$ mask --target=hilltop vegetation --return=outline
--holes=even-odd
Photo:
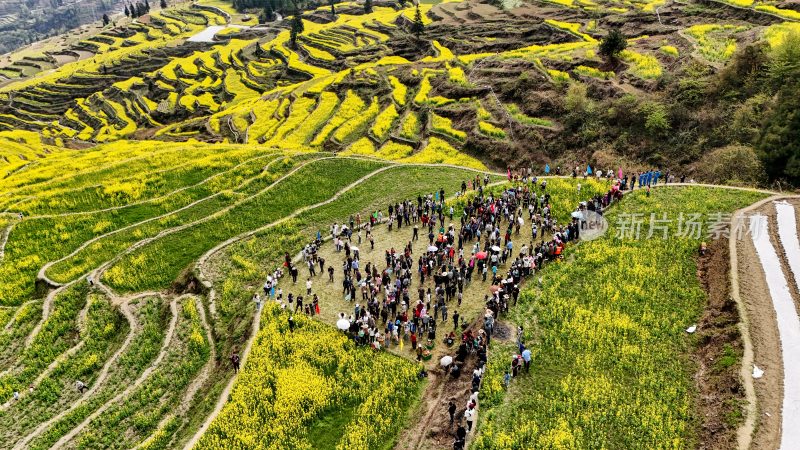
[[[558,224],[567,224],[577,203],[608,192],[608,179],[552,178],[546,187],[506,178],[506,169],[559,167],[568,175],[575,166],[630,173],[659,166],[663,172],[722,184],[800,183],[800,25],[796,2],[616,0],[478,1],[447,2],[201,0],[165,7],[88,32],[65,36],[61,43],[22,49],[0,65],[0,412],[2,448],[178,448],[191,443],[201,448],[391,448],[405,429],[426,443],[449,432],[413,428],[433,415],[418,413],[434,404],[417,400],[435,382],[422,380],[408,348],[379,353],[354,344],[332,327],[338,307],[352,314],[356,299],[323,274],[312,285],[326,303],[319,322],[254,297],[269,275],[318,236],[327,239],[329,226],[387,216],[389,206],[430,196],[442,201],[438,226],[455,225],[480,184],[495,196],[521,184],[548,199]],[[491,348],[474,448],[570,447],[601,448],[709,447],[732,442],[741,414],[739,392],[727,392],[709,417],[697,406],[695,342],[682,331],[704,311],[706,295],[696,278],[698,238],[643,242],[608,236],[565,249],[566,258],[545,266],[503,319],[504,334]],[[730,212],[763,197],[762,193],[694,188],[658,189],[634,192],[609,217],[684,209],[697,213]],[[548,373],[502,386],[517,324],[532,347],[534,364]],[[376,224],[377,243],[359,234],[353,237],[376,266],[390,247],[400,253],[412,230]],[[479,328],[489,281],[481,280],[469,289],[461,318]],[[528,217],[513,250],[534,242]],[[303,293],[305,267],[295,285],[285,276],[279,286]],[[242,355],[242,375],[233,377],[232,355]],[[733,333],[728,359],[736,363],[740,349]],[[327,263],[339,273],[342,262],[338,251]],[[452,394],[440,380],[438,400]],[[709,434],[706,421],[725,421]]]
[[[0,71],[8,78],[28,77],[0,88],[0,129],[40,131],[47,143],[74,146],[125,139],[257,143],[273,146],[347,152],[403,160],[455,162],[457,149],[493,167],[540,165],[549,162],[569,168],[577,161],[602,166],[657,167],[721,182],[797,182],[792,120],[797,109],[790,94],[795,86],[778,80],[797,80],[795,65],[780,62],[797,60],[798,27],[791,10],[761,3],[748,10],[717,1],[681,4],[565,2],[525,3],[508,7],[474,1],[421,6],[421,32],[416,37],[413,6],[375,1],[367,14],[363,3],[339,3],[334,6],[301,3],[303,31],[292,38],[292,3],[237,2],[247,17],[224,3],[167,9],[80,41],[60,54],[79,53],[80,60],[64,64],[44,76],[10,66]],[[233,22],[253,25],[258,14],[266,24],[253,28],[225,28],[215,34],[214,43],[185,41],[208,26]],[[610,32],[618,30],[625,48],[614,55],[603,54],[600,44]],[[713,161],[729,161],[720,167],[708,168]]]

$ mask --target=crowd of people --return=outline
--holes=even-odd
[[[320,314],[319,298],[313,288],[314,278],[327,276],[329,287],[337,271],[341,274],[341,296],[352,304],[352,311],[338,313],[337,326],[359,346],[367,346],[377,351],[396,346],[402,350],[407,344],[419,362],[430,360],[438,338],[453,351],[440,361],[448,377],[461,377],[469,357],[474,359],[470,392],[463,414],[457,414],[453,404],[448,407],[452,425],[458,420],[454,448],[463,449],[475,418],[479,392],[487,361],[488,348],[500,317],[518,302],[521,283],[550,261],[562,258],[565,246],[581,236],[582,214],[574,214],[570,220],[560,223],[555,217],[546,181],[524,175],[513,178],[512,186],[493,190],[486,175],[463,182],[454,202],[445,202],[445,189],[388,205],[386,215],[377,210],[364,220],[357,213],[344,223],[333,223],[329,231],[334,251],[341,256],[341,264],[327,264],[318,251],[323,242],[322,232],[318,232],[314,241],[306,245],[297,264],[286,253],[283,266],[268,277],[263,287],[264,296],[277,301],[294,313]],[[409,239],[402,249],[384,249],[382,261],[366,261],[359,247],[364,239],[374,248],[373,228],[383,221],[390,231],[408,229]],[[650,174],[646,178],[618,179],[606,194],[593,197],[577,206],[575,213],[590,211],[599,213],[612,202],[620,198],[628,183],[639,179],[657,182],[661,175]],[[485,290],[482,320],[470,324],[459,312],[467,287],[479,280]],[[505,377],[506,385],[522,372],[530,369],[531,353],[525,346],[519,329],[517,354],[513,356]],[[286,269],[295,284],[298,280],[300,263],[308,268],[305,292],[283,298],[283,291],[276,285]],[[260,293],[253,297],[257,307],[261,305]],[[423,367],[419,376],[428,376]],[[294,319],[289,317],[290,329]]]

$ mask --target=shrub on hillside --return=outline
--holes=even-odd
[[[722,184],[746,184],[750,185],[762,183],[765,179],[765,173],[764,168],[755,150],[751,147],[743,145],[731,145],[712,150],[705,154],[696,165],[696,173],[698,178],[706,182]]]

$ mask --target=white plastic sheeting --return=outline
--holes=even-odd
[[[751,217],[750,230],[756,250],[764,271],[769,291],[776,314],[779,334],[782,350],[782,355],[784,370],[784,395],[782,411],[782,424],[781,449],[795,449],[800,448],[800,321],[777,253],[770,239],[768,231],[768,221],[766,217],[757,215]],[[796,228],[793,222],[792,227]]]

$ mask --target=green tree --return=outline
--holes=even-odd
[[[104,26],[108,26],[110,22],[110,19],[108,15],[107,14],[103,14],[102,18],[103,24]]]
[[[296,40],[298,35],[304,31],[304,26],[302,18],[302,13],[298,10],[296,10],[291,22],[290,39],[291,47],[295,49],[297,48]]]
[[[335,20],[336,16],[335,4],[335,0],[329,0],[329,4],[331,9],[332,20]]]
[[[767,112],[758,145],[758,149],[770,180],[785,179],[795,186],[800,185],[800,96],[797,92],[800,88],[800,34],[792,33],[786,35],[782,43],[773,47],[769,55],[770,59],[768,66],[769,82],[773,89],[777,90],[772,107]]]
[[[619,29],[612,29],[602,40],[599,49],[600,54],[612,61],[616,61],[619,55],[627,46],[627,41],[622,33]]]
[[[163,9],[167,8],[167,4],[166,0],[160,0],[160,5],[161,9]]]
[[[267,1],[259,17],[259,23],[263,24],[274,20],[274,13],[272,5],[270,1]]]
[[[411,29],[412,33],[419,39],[421,34],[424,30],[424,24],[419,6],[419,4],[416,5],[416,10],[413,23]]]
[[[372,0],[365,0],[364,6],[364,10],[366,14],[372,13],[373,11],[373,4]]]
[[[124,9],[124,13],[126,17],[130,17],[130,12],[127,5],[125,5]]]
[[[656,101],[651,101],[645,102],[640,106],[640,112],[645,120],[644,127],[652,135],[657,136],[669,130],[670,129],[669,116],[667,111],[664,105]]]
[[[712,150],[706,153],[696,164],[696,175],[704,181],[720,184],[724,183],[743,184],[757,184],[763,182],[765,173],[764,168],[754,149],[748,146],[740,145],[731,145]]]

